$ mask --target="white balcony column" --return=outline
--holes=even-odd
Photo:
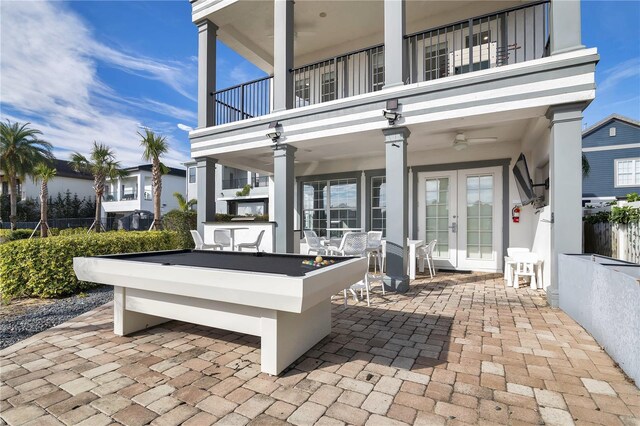
[[[141,191],[142,193],[144,189],[144,182],[143,177],[141,172],[137,177],[137,187],[135,193],[135,198],[138,202],[138,205],[141,205],[141,200],[143,199],[143,195],[141,195]]]
[[[273,90],[273,112],[290,109],[293,107],[293,93],[294,87],[292,70],[294,62],[294,4],[293,0],[274,0],[274,65]]]
[[[208,19],[204,19],[196,24],[198,28],[198,120],[197,124],[199,129],[215,125],[215,106],[213,94],[216,90],[216,34],[218,27]]]
[[[274,174],[273,197],[273,206],[274,218],[276,223],[275,236],[275,249],[277,253],[293,253],[294,249],[294,181],[295,177],[294,160],[296,148],[286,144],[274,145]]]
[[[206,157],[204,158],[196,158],[197,205],[197,230],[204,239],[204,222],[211,222],[215,221],[216,205],[216,193],[215,188],[216,184],[216,180],[215,176],[217,159]]]
[[[558,307],[559,299],[558,266],[558,255],[565,253],[582,253],[582,209],[581,205],[582,189],[582,170],[581,163],[582,141],[582,112],[585,104],[573,104],[551,107],[547,113],[547,117],[550,121],[549,171],[550,187],[551,230],[550,265],[550,285],[547,290],[547,299],[552,307]]]
[[[385,58],[384,62],[385,88],[404,85],[405,80],[407,76],[407,62],[406,53],[404,48],[405,22],[405,0],[384,0],[384,52]]]
[[[550,4],[550,29],[551,35],[550,39],[552,55],[579,49],[586,47],[581,43],[581,11],[580,0],[552,0]]]
[[[386,216],[386,275],[383,280],[386,287],[392,290],[405,293],[409,287],[409,278],[407,274],[407,266],[408,256],[407,249],[408,227],[408,185],[407,162],[407,142],[410,132],[406,127],[395,127],[382,130],[385,138],[386,154],[386,183],[387,187],[386,196],[387,209]]]
[[[116,183],[117,184],[116,193],[117,197],[115,201],[120,201],[122,197],[122,185],[121,178],[118,177]]]

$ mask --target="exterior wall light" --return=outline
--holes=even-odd
[[[394,125],[397,120],[397,119],[401,117],[401,114],[395,111],[383,110],[383,116],[388,120],[389,124],[390,125]]]
[[[278,122],[274,121],[269,124],[269,131],[266,135],[267,138],[272,140],[273,144],[277,144],[279,139],[280,139],[282,133],[279,129],[280,127]]]

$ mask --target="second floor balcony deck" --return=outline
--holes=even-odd
[[[404,47],[407,59],[405,83],[409,84],[435,80],[482,70],[516,64],[549,56],[549,1],[542,1],[471,18],[404,36]],[[384,57],[384,45],[380,44],[291,69],[293,76],[293,107],[297,108],[360,95],[381,90],[385,82]],[[214,126],[270,114],[273,108],[273,77],[269,76],[211,93],[214,104]]]

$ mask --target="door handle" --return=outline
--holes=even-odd
[[[457,233],[457,222],[453,222],[449,227],[449,229],[450,227],[453,233]]]

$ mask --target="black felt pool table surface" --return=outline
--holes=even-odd
[[[102,258],[162,264],[168,266],[175,265],[191,267],[211,268],[261,273],[277,274],[291,276],[303,276],[309,272],[324,268],[306,265],[302,264],[303,260],[314,260],[316,255],[298,255],[246,252],[234,252],[202,250],[180,250],[178,251],[170,251],[100,256]],[[346,257],[323,256],[323,259],[334,260],[336,264],[352,258]]]

